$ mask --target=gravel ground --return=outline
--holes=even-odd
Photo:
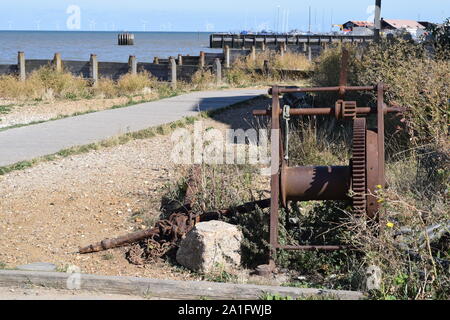
[[[81,255],[76,252],[78,248],[104,239],[122,235],[138,228],[145,228],[140,219],[133,219],[133,214],[144,212],[151,216],[157,217],[160,213],[160,205],[165,185],[183,175],[182,171],[174,171],[174,164],[169,161],[169,154],[173,147],[169,135],[143,140],[136,140],[123,145],[42,163],[26,170],[13,172],[0,178],[0,263],[11,269],[18,265],[36,262],[47,262],[54,263],[62,269],[70,265],[76,265],[85,273],[107,275],[121,275],[168,279],[191,280],[199,277],[175,267],[166,262],[158,262],[144,266],[136,266],[129,263],[124,256],[125,249],[121,248],[93,254]],[[221,129],[246,126],[252,117],[250,107],[225,112],[215,119],[205,119],[204,128],[214,127]],[[256,108],[266,108],[266,103],[260,104]]]

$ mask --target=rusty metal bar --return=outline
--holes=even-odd
[[[385,135],[384,130],[385,130],[384,119],[384,114],[383,110],[384,104],[384,87],[383,83],[378,83],[377,88],[377,123],[378,143],[379,175],[379,179],[378,183],[384,190],[385,186],[385,150],[384,139]]]
[[[339,98],[343,100],[346,92],[345,88],[347,85],[348,71],[349,51],[345,48],[343,48],[342,51],[341,68],[340,73],[339,84],[340,88],[339,93]]]
[[[202,213],[199,217],[201,222],[205,221],[216,220],[223,216],[229,216],[235,214],[241,214],[250,212],[256,210],[257,207],[262,209],[269,208],[271,204],[271,199],[263,199],[265,200],[260,200],[246,203],[242,205],[229,209],[213,211],[209,212]]]
[[[286,88],[280,87],[277,93],[280,94],[284,93],[305,92],[338,92],[343,89],[345,89],[345,91],[372,91],[376,90],[376,86],[346,86],[343,88],[340,86],[335,86],[333,87],[319,87],[297,88]],[[272,88],[268,90],[269,95],[273,95],[272,90]]]
[[[289,115],[293,116],[297,116],[320,115],[335,115],[335,107],[323,107],[321,108],[296,108],[290,109]],[[355,110],[357,114],[373,114],[377,113],[378,108],[364,107],[359,107]],[[384,113],[396,113],[403,112],[405,108],[397,107],[384,107],[383,109]],[[271,110],[253,110],[253,116],[267,116],[271,115]],[[282,112],[280,109],[280,115]]]
[[[102,241],[79,249],[79,253],[83,254],[97,252],[106,250],[134,243],[140,240],[148,238],[155,235],[159,233],[159,228],[152,228],[145,230],[136,232],[116,238],[112,239],[106,239]]]
[[[353,248],[351,246],[343,245],[305,245],[293,246],[285,245],[282,245],[278,246],[278,249],[291,250],[301,250],[306,251],[323,250],[327,251],[344,250],[351,248]]]
[[[272,141],[271,146],[271,202],[270,211],[269,240],[271,248],[270,249],[269,265],[275,265],[277,251],[276,250],[278,243],[278,220],[280,184],[280,164],[281,145],[280,122],[280,102],[278,92],[278,86],[273,86],[272,106],[271,137]]]

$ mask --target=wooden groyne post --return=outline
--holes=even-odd
[[[201,68],[204,68],[205,66],[205,52],[203,51],[200,52],[199,64]]]
[[[279,54],[282,58],[284,55],[285,51],[283,45],[280,45],[278,49]]]
[[[98,82],[98,62],[97,55],[95,54],[91,54],[90,59],[90,78],[92,79],[94,87]]]
[[[130,73],[134,75],[137,74],[137,60],[135,56],[131,55],[128,62]]]
[[[216,58],[213,66],[214,72],[216,76],[216,83],[217,85],[221,84],[222,80],[222,67],[221,62],[219,58]]]
[[[21,81],[25,81],[26,79],[25,59],[25,55],[24,52],[18,52],[18,66],[19,80]]]
[[[169,58],[169,63],[170,69],[169,78],[171,85],[172,89],[176,89],[177,85],[177,67],[175,59],[172,57]]]
[[[264,60],[263,69],[264,72],[267,77],[270,73],[270,64],[268,60]]]
[[[230,68],[230,48],[229,46],[225,46],[224,51],[224,56],[225,66],[226,68]]]
[[[256,61],[256,47],[254,44],[251,48],[251,51],[250,56],[251,54],[251,59],[252,61]]]
[[[62,72],[62,63],[61,54],[59,53],[55,53],[53,61],[53,64],[56,72]]]

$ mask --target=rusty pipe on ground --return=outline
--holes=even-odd
[[[149,238],[159,233],[159,228],[152,228],[145,230],[132,233],[112,239],[106,239],[99,242],[79,249],[79,253],[84,254],[103,251],[109,249],[118,247],[133,243],[143,239]]]
[[[256,210],[257,208],[264,209],[270,207],[270,203],[271,199],[263,199],[265,200],[260,200],[252,202],[249,202],[239,206],[230,209],[220,210],[202,213],[200,216],[200,221],[205,221],[216,220],[223,216],[228,216],[236,214],[241,214],[250,212]]]
[[[98,252],[131,244],[159,235],[160,235],[161,231],[160,225],[164,222],[165,225],[172,225],[177,232],[181,233],[185,233],[190,230],[190,227],[185,226],[185,220],[191,220],[188,218],[193,218],[196,222],[201,221],[207,221],[216,220],[223,216],[229,216],[237,213],[240,214],[250,212],[256,210],[256,208],[261,208],[261,209],[270,207],[270,199],[264,199],[243,204],[234,208],[202,213],[199,215],[190,214],[185,212],[181,213],[176,213],[172,215],[173,219],[159,221],[156,227],[145,230],[132,233],[112,239],[106,239],[102,241],[79,249],[79,253],[84,254]],[[184,214],[186,219],[179,219],[180,217],[183,218]]]

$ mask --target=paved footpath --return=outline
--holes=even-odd
[[[97,112],[13,129],[0,132],[0,166],[7,166],[22,161],[28,160],[55,153],[61,150],[80,145],[84,145],[100,141],[119,135],[173,122],[187,116],[195,116],[199,111],[203,111],[222,108],[267,93],[266,89],[235,89],[229,90],[195,92],[157,101],[140,104],[128,107]]]

